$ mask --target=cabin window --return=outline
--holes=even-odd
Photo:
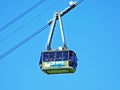
[[[50,52],[49,55],[49,61],[54,61],[56,57],[55,56],[55,52]]]
[[[41,60],[45,62],[52,61],[59,61],[64,60],[75,61],[76,59],[76,58],[75,54],[71,51],[58,51],[54,52],[46,52],[42,53],[42,55]]]
[[[48,52],[46,52],[42,54],[43,56],[43,61],[47,62],[49,57]]]
[[[68,60],[68,51],[63,51],[63,60]]]
[[[62,52],[58,51],[57,53],[56,51],[56,61],[60,61],[62,58]]]

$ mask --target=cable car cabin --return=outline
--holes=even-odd
[[[69,48],[67,47],[65,37],[63,28],[61,16],[62,17],[65,13],[69,13],[67,12],[69,11],[77,5],[77,2],[70,2],[70,6],[64,10],[62,11],[58,11],[54,13],[54,17],[47,23],[50,25],[51,25],[50,31],[47,42],[46,48],[46,52],[42,52],[41,55],[40,61],[39,64],[42,71],[48,74],[59,74],[70,73],[74,73],[76,69],[77,65],[77,59],[76,54],[72,51],[67,49]],[[63,47],[62,48],[58,48],[58,49],[54,51],[54,49],[53,51],[51,47],[52,39],[56,23],[57,19],[59,22],[61,34],[63,45]]]
[[[39,64],[42,71],[48,74],[57,74],[70,73],[74,73],[76,69],[77,65],[77,59],[76,55],[73,51],[69,50],[57,50],[59,51],[55,51],[43,52],[42,51],[41,56]]]

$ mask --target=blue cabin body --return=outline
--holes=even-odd
[[[77,65],[77,57],[75,53],[71,50],[59,50],[55,51],[43,52],[42,51],[39,64],[42,71],[48,74],[57,74],[70,73],[74,73],[76,69]]]

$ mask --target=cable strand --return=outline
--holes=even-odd
[[[48,7],[44,10],[42,11],[34,17],[32,18],[28,21],[19,27],[17,29],[6,36],[4,38],[0,39],[0,43],[1,42],[5,40],[11,36],[24,27],[32,21],[36,19],[38,17],[44,13],[57,4],[59,0],[57,0],[57,1]]]
[[[18,48],[24,44],[37,35],[46,29],[49,25],[47,24],[41,28],[26,38],[22,41],[11,48],[1,55],[0,56],[0,61],[2,59],[11,53]]]
[[[33,10],[47,0],[40,0],[39,2],[32,6],[28,9],[18,16],[16,17],[12,20],[0,28],[0,32],[1,32],[7,28],[11,25],[18,21],[18,20],[29,13]]]
[[[79,4],[81,3],[85,0],[80,0],[76,2]]]

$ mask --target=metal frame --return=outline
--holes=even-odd
[[[47,48],[47,51],[51,50],[51,44],[52,40],[55,27],[57,19],[58,17],[60,28],[62,40],[64,47],[62,48],[67,49],[68,49],[66,43],[64,31],[61,17],[60,12],[56,12],[54,17],[52,23],[50,31],[48,38],[47,45],[46,50]]]
[[[47,45],[46,46],[46,50],[49,51],[51,50],[51,44],[54,31],[57,19],[59,22],[61,33],[61,34],[63,45],[63,49],[65,50],[69,49],[68,48],[66,44],[65,36],[63,27],[62,22],[62,21],[61,17],[67,13],[71,10],[77,5],[79,4],[76,2],[70,2],[70,4],[69,2],[70,6],[64,10],[59,12],[55,12],[53,19],[52,19],[48,22],[49,26],[50,24],[51,26],[50,32],[48,38]],[[51,25],[51,24],[52,24],[53,25]]]

